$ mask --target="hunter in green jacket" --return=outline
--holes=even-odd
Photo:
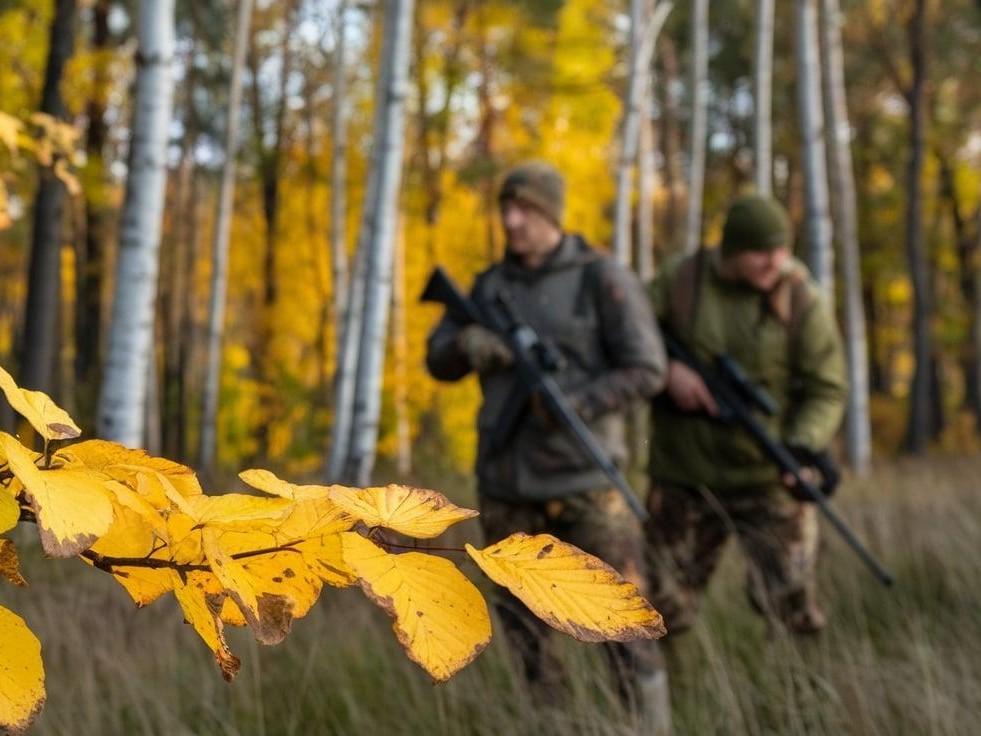
[[[773,622],[781,621],[795,631],[816,631],[824,625],[824,616],[814,598],[814,571],[817,542],[817,520],[814,506],[794,498],[776,470],[745,431],[714,419],[717,408],[701,378],[684,364],[671,360],[665,394],[654,404],[650,465],[651,479],[649,541],[652,551],[653,601],[664,616],[670,634],[688,627],[726,539],[734,531],[749,559],[748,591],[753,604]],[[781,410],[775,417],[758,416],[772,434],[794,448],[815,452],[827,448],[841,423],[847,392],[842,344],[832,310],[804,265],[789,255],[790,229],[786,213],[775,200],[751,195],[734,201],[728,213],[721,246],[686,255],[664,266],[650,290],[658,322],[705,363],[724,353],[740,363],[749,377],[775,399]]]

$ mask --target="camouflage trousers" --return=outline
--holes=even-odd
[[[549,533],[602,559],[638,587],[642,595],[647,597],[647,577],[645,564],[643,528],[615,488],[561,499],[517,504],[507,503],[484,497],[480,501],[481,520],[485,537],[490,544],[518,531],[530,534]],[[562,680],[561,666],[550,647],[551,628],[531,613],[519,600],[503,589],[499,589],[494,605],[510,643],[519,656],[529,682],[546,690],[558,687]],[[625,643],[612,642],[603,644],[623,697],[629,700],[634,697],[632,690],[637,680],[663,672],[663,662],[657,642],[649,639]]]
[[[724,544],[731,535],[737,538],[748,560],[746,591],[752,606],[773,625],[782,624],[794,633],[814,633],[825,626],[825,616],[816,602],[815,573],[818,539],[817,510],[814,505],[797,501],[783,487],[750,488],[716,494],[705,488],[695,489],[656,483],[647,500],[651,516],[647,529],[651,601],[664,617],[669,637],[690,627],[693,623],[705,588],[719,561]]]

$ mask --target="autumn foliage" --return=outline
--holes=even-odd
[[[23,522],[34,522],[44,551],[50,558],[77,558],[113,576],[140,608],[172,592],[189,623],[212,652],[224,678],[232,681],[241,665],[224,638],[224,626],[249,626],[259,643],[274,644],[284,640],[293,620],[308,614],[324,586],[360,586],[393,620],[393,630],[408,656],[437,681],[445,681],[480,654],[492,638],[487,603],[477,588],[451,560],[389,541],[384,530],[419,539],[436,538],[453,524],[476,516],[478,512],[458,507],[436,491],[397,486],[362,488],[291,484],[262,469],[245,470],[239,477],[259,493],[206,495],[189,467],[111,442],[91,440],[53,446],[81,435],[71,417],[43,393],[19,388],[7,372],[0,368],[0,387],[15,410],[27,419],[45,443],[39,454],[8,433],[0,434],[0,535]],[[481,550],[468,544],[465,551],[493,581],[507,588],[552,627],[583,641],[624,640],[658,637],[665,632],[660,616],[632,585],[601,561],[549,535],[516,534]],[[19,615],[0,607],[0,728],[18,732],[30,726],[46,696],[40,643]],[[0,578],[24,587],[13,541],[0,538]]]

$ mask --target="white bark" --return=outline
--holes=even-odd
[[[645,0],[631,0],[630,61],[623,120],[621,124],[621,141],[617,175],[613,250],[615,258],[624,265],[630,266],[631,242],[630,235],[633,167],[637,159],[639,133],[642,116],[642,103],[656,38],[672,6],[671,2],[661,2],[645,22]]]
[[[834,287],[834,267],[824,135],[824,119],[821,100],[821,72],[818,55],[817,20],[815,0],[796,0],[798,33],[797,42],[797,72],[798,106],[803,154],[803,169],[805,188],[805,228],[808,246],[808,263],[813,274],[833,305]]]
[[[772,192],[772,73],[774,18],[774,0],[757,0],[754,93],[755,110],[754,111],[755,181],[757,192],[768,197]]]
[[[707,139],[708,71],[708,0],[693,0],[691,35],[692,42],[691,59],[691,133],[689,167],[688,200],[685,245],[685,252],[694,253],[701,244],[702,209]]]
[[[654,215],[653,198],[658,185],[659,174],[657,166],[655,138],[655,123],[650,114],[654,94],[652,66],[648,66],[645,83],[643,89],[643,114],[639,133],[638,168],[637,242],[635,255],[636,259],[636,271],[643,284],[648,282],[654,277]]]
[[[331,132],[332,136],[331,189],[331,222],[330,239],[334,317],[336,328],[337,354],[339,358],[343,345],[343,331],[348,305],[348,262],[346,246],[347,238],[347,220],[346,211],[348,115],[346,50],[346,27],[347,1],[342,0],[337,11],[337,26],[334,52]]]
[[[243,73],[253,5],[253,0],[239,0],[226,120],[225,154],[215,227],[212,244],[213,258],[208,324],[208,351],[204,389],[199,451],[199,464],[209,470],[215,461],[218,404],[221,369],[222,341],[227,294],[228,246],[234,197],[236,161],[238,146]]]
[[[374,463],[381,405],[382,382],[392,280],[392,259],[401,175],[404,138],[404,103],[408,89],[408,74],[413,0],[391,0],[385,7],[386,45],[382,60],[383,69],[377,99],[383,110],[382,125],[376,129],[372,166],[377,172],[377,208],[372,212],[367,212],[363,222],[370,233],[366,263],[363,322],[359,353],[350,448],[345,477],[358,485],[368,485]]]
[[[161,226],[166,175],[166,151],[173,96],[174,0],[141,0],[139,10],[136,96],[132,125],[126,193],[121,219],[121,230],[107,358],[97,417],[97,430],[100,437],[139,447],[143,439],[148,369],[152,347]]]
[[[858,237],[855,186],[850,145],[850,128],[848,119],[840,29],[841,19],[838,0],[821,0],[820,34],[824,91],[824,102],[828,131],[830,172],[832,176],[832,204],[840,257],[844,296],[844,325],[850,392],[845,422],[847,457],[856,474],[864,474],[868,471],[871,454],[867,341],[861,278],[861,263]]]

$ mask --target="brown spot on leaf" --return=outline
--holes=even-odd
[[[537,559],[541,559],[547,556],[554,548],[554,544],[550,543],[542,547],[536,556]]]
[[[79,429],[75,427],[61,423],[50,423],[46,426],[56,435],[51,438],[56,440],[77,438],[81,433]]]
[[[293,618],[293,602],[287,596],[265,593],[258,598],[257,604],[259,619],[255,628],[257,639],[263,644],[276,644],[282,641],[290,629]]]
[[[295,577],[295,573],[289,568],[284,568],[283,573],[284,577],[289,578],[287,579]]]

